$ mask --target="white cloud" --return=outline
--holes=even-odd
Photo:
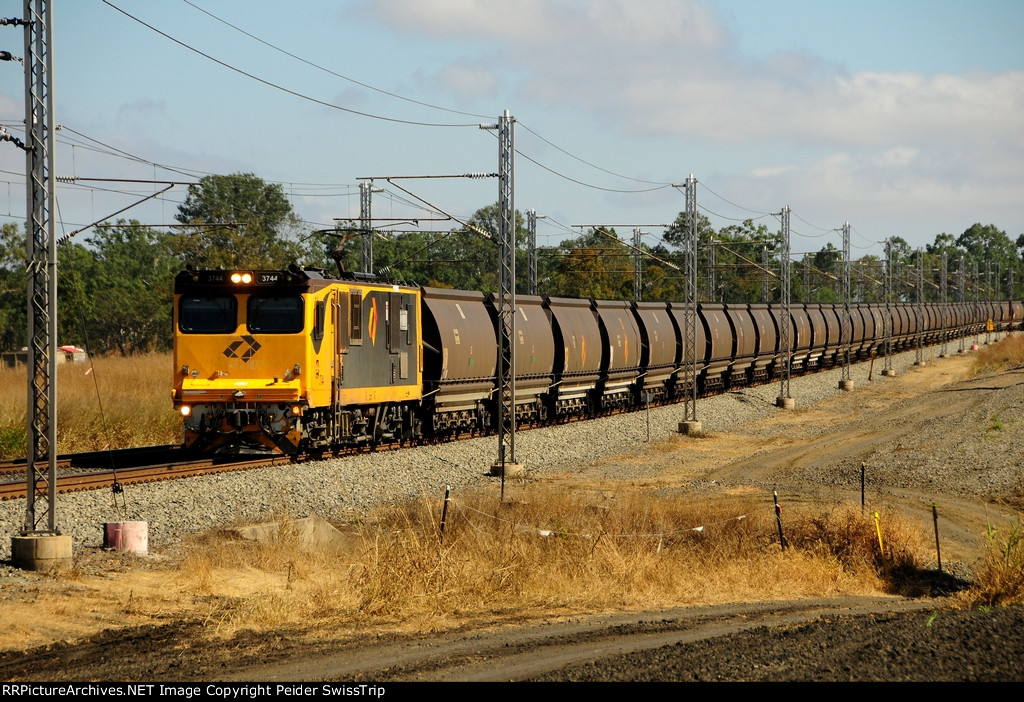
[[[685,42],[689,45],[709,48],[723,43],[726,34],[717,16],[701,2],[677,0],[590,0],[586,2],[571,0],[519,0],[513,3],[497,0],[376,0],[364,4],[362,12],[398,29],[441,37],[470,40],[501,41],[538,46],[569,42],[590,42],[594,44],[616,46],[660,44],[668,42]]]
[[[745,59],[719,17],[703,2],[616,0],[523,0],[512,5],[494,0],[384,0],[363,7],[379,21],[404,31],[487,44],[488,58],[477,65],[464,58],[441,72],[444,83],[460,97],[495,91],[501,82],[497,71],[509,71],[518,77],[520,97],[596,113],[602,122],[634,133],[739,142],[780,139],[846,146],[888,146],[895,142],[1009,141],[1012,148],[1024,148],[1024,131],[1018,127],[1024,111],[1024,72],[926,76],[918,73],[873,71],[848,75],[841,67],[802,53],[780,53],[758,62]]]
[[[784,52],[756,60],[748,58],[712,7],[700,1],[640,0],[527,0],[513,4],[484,0],[381,0],[363,8],[378,21],[402,31],[460,42],[460,58],[435,74],[457,96],[495,95],[529,126],[547,132],[532,116],[551,108],[600,124],[607,142],[638,140],[665,143],[659,151],[666,161],[625,166],[580,154],[621,171],[664,170],[669,153],[690,160],[684,168],[720,172],[738,189],[727,193],[749,205],[776,209],[783,202],[810,202],[848,213],[859,208],[896,219],[907,216],[908,208],[948,215],[970,198],[980,207],[1018,214],[1024,163],[1024,71],[927,74],[907,71],[847,71],[843,66],[806,53]]]
[[[493,94],[498,87],[499,79],[496,73],[480,65],[461,62],[449,66],[441,72],[440,79],[444,86],[460,98],[464,100],[475,99],[479,97]]]
[[[141,98],[130,102],[122,104],[119,109],[122,115],[142,116],[149,118],[155,115],[166,115],[167,107],[165,100],[158,100]]]
[[[781,175],[797,170],[796,166],[790,165],[781,165],[779,166],[763,166],[754,168],[750,171],[750,175],[755,178],[775,178]]]

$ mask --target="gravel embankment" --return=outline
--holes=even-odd
[[[1024,495],[1024,465],[1016,438],[1019,427],[1014,426],[1024,415],[1024,386],[1019,383],[996,391],[962,391],[961,387],[944,394],[947,404],[941,418],[929,415],[903,416],[890,429],[898,430],[895,437],[879,445],[862,458],[869,467],[873,481],[893,489],[911,489],[935,495],[954,495],[977,498],[983,501]],[[831,486],[850,488],[856,487],[860,458],[847,455],[824,470],[792,472],[792,477]]]
[[[492,437],[297,465],[293,465],[186,480],[127,486],[124,495],[126,509],[107,490],[63,495],[58,500],[58,526],[71,536],[76,547],[100,546],[103,522],[134,520],[148,521],[151,548],[159,549],[177,542],[184,534],[208,528],[286,515],[297,517],[316,514],[333,521],[346,521],[372,505],[427,494],[441,495],[446,484],[456,490],[495,480],[486,475],[496,454],[496,439]],[[642,412],[521,432],[516,435],[516,458],[536,473],[584,470],[601,457],[635,451],[647,440],[647,415]],[[700,400],[697,413],[706,431],[724,431],[745,422],[782,412],[773,406],[779,391],[778,382]],[[792,379],[791,390],[800,408],[838,394],[839,369]],[[681,405],[650,409],[650,440],[664,440],[674,433],[683,411]],[[24,501],[0,502],[0,530],[12,536],[18,532],[24,517]],[[854,365],[850,372],[857,388],[867,384],[868,362]],[[894,367],[900,374],[913,364],[914,352],[907,352],[894,357]],[[0,539],[0,560],[10,557],[10,539]],[[881,362],[875,362],[875,382],[895,382],[880,378]],[[626,480],[634,476],[623,473],[615,476]]]

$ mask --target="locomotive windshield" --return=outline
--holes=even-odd
[[[302,331],[304,326],[304,310],[302,297],[296,295],[277,297],[250,297],[248,303],[247,321],[249,332],[254,333],[297,333]]]
[[[184,333],[207,334],[228,333],[235,332],[237,325],[237,306],[236,299],[232,296],[213,296],[205,297],[183,296],[180,301],[179,320],[179,328]]]

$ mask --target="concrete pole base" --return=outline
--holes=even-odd
[[[897,372],[893,369],[886,369],[882,371],[882,375],[885,377],[895,377]]]
[[[504,475],[506,479],[523,478],[526,476],[526,472],[525,465],[520,463],[506,461],[504,464]],[[499,461],[491,465],[490,475],[497,477],[502,476],[502,465]]]
[[[684,421],[678,423],[678,432],[688,436],[702,436],[702,423],[699,421]]]
[[[776,407],[787,410],[793,410],[795,407],[795,402],[794,398],[790,397],[786,397],[778,396],[776,399]]]
[[[72,541],[70,535],[55,535],[45,534],[41,535],[15,536],[11,540],[11,561],[14,566],[26,570],[44,572],[56,566],[69,565],[72,559]]]
[[[844,391],[852,391],[854,387],[854,381],[850,380],[841,380],[838,384],[838,389]]]
[[[915,361],[913,365],[916,366],[920,367],[924,367],[928,365],[928,361],[926,360],[922,360],[920,361]]]

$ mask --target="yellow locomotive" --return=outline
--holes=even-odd
[[[249,444],[292,454],[322,451],[334,446],[355,446],[408,439],[418,433],[415,409],[422,397],[421,290],[361,278],[335,279],[318,270],[291,267],[287,270],[185,270],[175,278],[174,404],[184,419],[184,446],[206,451]]]

